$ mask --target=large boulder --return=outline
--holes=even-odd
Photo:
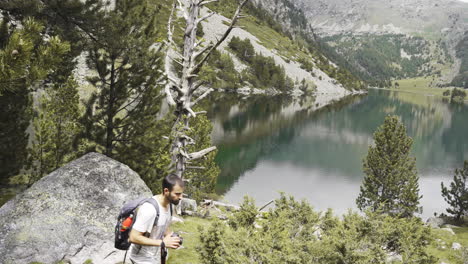
[[[119,210],[125,202],[142,196],[151,197],[151,192],[136,172],[132,171],[128,166],[100,154],[94,153],[89,153],[44,177],[31,187],[8,202],[0,210],[0,258],[4,264],[18,264],[35,262],[52,263],[62,260],[75,264],[81,264],[90,258],[96,264],[114,264],[123,260],[124,251],[114,249],[114,227]]]

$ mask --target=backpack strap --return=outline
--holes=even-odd
[[[139,205],[140,206],[145,203],[147,202],[151,204],[155,208],[156,212],[156,216],[153,225],[153,227],[156,226],[159,218],[160,212],[159,205],[156,200],[151,197],[152,198],[148,198],[142,201]],[[142,246],[140,245],[135,245],[138,247],[137,254],[139,253],[142,248]],[[148,237],[149,237],[150,234],[149,233],[145,233],[145,236]]]
[[[157,224],[160,213],[159,205],[156,200],[152,198],[149,198],[144,201],[147,202],[151,204],[155,208],[156,212],[156,216],[155,220],[153,224],[153,226],[156,226]]]

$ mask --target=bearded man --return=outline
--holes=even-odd
[[[175,249],[179,247],[181,241],[178,236],[173,236],[170,227],[172,212],[172,205],[176,205],[181,201],[184,188],[184,183],[181,178],[174,174],[170,174],[162,180],[162,193],[158,195],[153,196],[152,199],[156,200],[159,210],[149,202],[143,203],[137,210],[135,222],[130,233],[129,239],[132,244],[130,248],[130,259],[133,264],[156,264],[165,263],[165,253],[166,248],[171,248]]]

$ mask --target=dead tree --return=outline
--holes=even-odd
[[[202,17],[200,15],[201,8],[207,4],[219,1],[217,0],[185,0],[186,3],[181,2],[184,0],[174,0],[171,13],[168,24],[168,39],[167,39],[168,51],[166,57],[165,68],[168,80],[165,90],[168,104],[175,107],[175,120],[172,128],[170,137],[171,143],[171,171],[183,178],[184,171],[191,167],[187,165],[192,161],[200,159],[217,148],[214,146],[192,153],[188,153],[187,146],[195,144],[195,140],[191,138],[186,134],[190,129],[189,120],[199,114],[206,114],[206,112],[195,112],[192,108],[210,93],[212,89],[208,89],[195,97],[195,92],[203,85],[202,81],[198,80],[198,73],[211,54],[227,37],[235,26],[236,22],[241,18],[241,10],[248,0],[242,0],[239,5],[234,15],[228,28],[222,36],[214,43],[207,44],[197,40],[196,35],[197,29],[199,24],[212,16],[214,12]],[[184,43],[182,52],[177,52],[177,46],[173,39],[174,29],[174,23],[177,10],[182,14],[186,22],[183,38]],[[182,66],[182,72],[180,77],[170,75],[172,62],[174,62]]]

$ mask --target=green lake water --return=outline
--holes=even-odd
[[[381,125],[386,115],[399,115],[406,126],[408,135],[414,139],[413,154],[416,158],[418,171],[420,178],[420,192],[423,196],[421,203],[423,207],[422,217],[427,218],[435,213],[444,213],[447,206],[441,195],[440,182],[447,183],[452,179],[454,168],[463,166],[463,159],[468,159],[468,104],[451,104],[441,98],[394,91],[370,90],[368,95],[351,96],[331,105],[314,111],[315,98],[294,99],[284,96],[267,97],[257,96],[241,99],[235,95],[211,103],[209,113],[214,125],[212,137],[219,150],[216,159],[221,171],[217,186],[218,193],[223,195],[225,200],[235,203],[241,202],[244,195],[253,196],[258,206],[278,197],[280,191],[300,199],[305,199],[318,210],[333,208],[337,215],[346,212],[349,208],[356,209],[355,203],[363,177],[362,168],[362,160],[373,141],[373,134],[377,127]]]

